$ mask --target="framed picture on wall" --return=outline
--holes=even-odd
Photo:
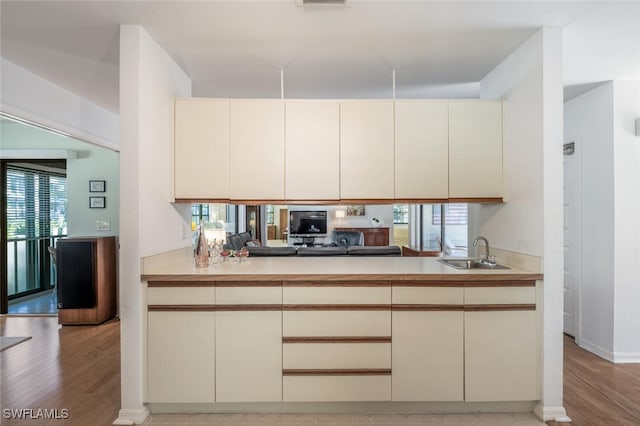
[[[106,208],[106,197],[89,197],[89,207],[92,208]]]
[[[365,216],[365,205],[351,205],[346,207],[346,215],[349,216]]]
[[[89,183],[89,191],[92,192],[105,192],[106,190],[106,181],[104,180],[90,180]]]

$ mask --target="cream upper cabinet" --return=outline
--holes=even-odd
[[[379,101],[344,101],[340,103],[340,191],[342,199],[394,199],[394,106],[393,101]]]
[[[220,199],[225,200],[229,198],[229,100],[198,98],[175,99],[174,108],[174,186],[173,191],[174,199]]]
[[[285,137],[285,199],[290,200],[336,200],[340,198],[340,104],[336,101],[287,101],[285,105],[286,110]]]
[[[502,170],[502,103],[498,101],[450,101],[449,106],[449,198],[497,198],[502,197],[503,191]]]
[[[449,194],[448,181],[449,172],[448,161],[448,103],[444,101],[395,101],[395,199],[447,199]]]
[[[235,200],[284,200],[284,103],[279,100],[231,100],[230,107],[230,166],[229,170],[230,188],[230,199]]]

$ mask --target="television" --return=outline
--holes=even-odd
[[[290,211],[290,215],[289,232],[291,236],[307,236],[326,235],[327,231],[327,211]]]

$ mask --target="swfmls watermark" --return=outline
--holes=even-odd
[[[70,418],[70,414],[69,409],[65,408],[58,409],[58,408],[47,409],[37,408],[38,409],[30,408],[4,408],[2,411],[2,419],[23,420],[64,420]]]

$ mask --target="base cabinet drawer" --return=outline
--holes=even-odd
[[[385,375],[383,376],[283,376],[283,399],[290,402],[299,401],[335,402],[340,401],[391,401],[391,376]]]
[[[283,336],[389,336],[391,332],[391,311],[283,311]]]
[[[283,345],[283,369],[343,369],[366,368],[391,368],[391,343],[296,343]]]

